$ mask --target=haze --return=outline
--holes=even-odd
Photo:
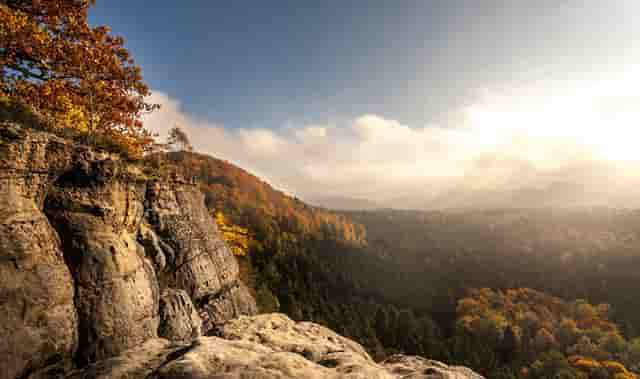
[[[259,20],[247,4],[232,6],[184,7],[216,16],[208,21],[192,16],[190,24],[177,22],[169,26],[159,20],[177,11],[165,3],[132,23],[122,20],[114,24],[114,9],[136,8],[123,2],[99,2],[94,16],[95,22],[116,25],[114,32],[128,36],[155,91],[151,100],[163,105],[162,110],[148,117],[145,125],[162,136],[177,123],[188,131],[197,150],[238,164],[291,194],[322,205],[335,206],[335,201],[372,206],[406,208],[515,207],[598,205],[633,207],[640,205],[633,195],[640,181],[640,150],[636,147],[640,131],[640,46],[634,42],[640,34],[640,5],[633,0],[595,1],[490,1],[410,1],[394,3],[371,1],[356,7],[333,1],[312,7],[293,2],[276,2],[269,10],[254,1]],[[177,52],[158,54],[159,44],[149,43],[156,29]],[[123,27],[133,23],[149,32],[135,34]]]

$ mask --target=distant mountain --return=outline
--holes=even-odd
[[[366,199],[343,196],[328,196],[319,195],[315,196],[311,196],[304,198],[308,203],[317,206],[333,210],[346,210],[350,211],[359,210],[375,210],[384,208],[383,206],[373,201]]]

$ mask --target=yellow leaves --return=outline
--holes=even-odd
[[[226,218],[222,212],[216,212],[215,217],[216,222],[219,229],[222,234],[222,237],[236,256],[247,256],[249,249],[250,237],[247,229],[228,222]]]
[[[631,372],[621,363],[614,361],[604,361],[600,362],[596,360],[582,356],[575,355],[569,357],[567,360],[571,366],[587,373],[591,373],[598,369],[603,368],[607,371],[612,378],[617,379],[637,379],[637,376]]]
[[[630,373],[623,364],[613,361],[605,361],[601,363],[603,367],[604,367],[612,374],[616,374],[620,373],[622,374],[629,375]]]
[[[20,2],[0,3],[0,61],[1,67],[0,90],[19,102],[35,107],[41,113],[59,123],[58,127],[89,131],[89,119],[97,127],[90,132],[99,132],[106,136],[119,134],[123,136],[118,142],[135,149],[148,142],[147,133],[138,126],[142,113],[151,107],[143,101],[150,91],[141,81],[142,77],[124,47],[122,38],[109,36],[109,27],[92,28],[87,21],[87,8],[92,2],[72,0],[59,1]],[[129,71],[139,73],[129,76]]]

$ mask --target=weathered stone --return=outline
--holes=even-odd
[[[443,379],[483,379],[483,377],[468,368],[460,366],[449,366],[441,362],[417,356],[407,356],[398,354],[388,358],[381,363],[388,370],[394,374],[404,378]]]
[[[330,370],[314,363],[295,353],[275,351],[263,345],[247,341],[231,341],[215,337],[201,337],[186,354],[158,369],[153,377],[159,379],[187,378],[192,379],[230,378],[263,379],[280,378],[305,378],[314,379],[329,378],[333,376]]]
[[[200,301],[201,305],[200,313],[203,320],[203,325],[205,330],[210,330],[217,325],[233,318],[245,315],[254,315],[258,313],[257,307],[254,299],[248,291],[246,287],[241,281],[237,281],[234,285],[224,290],[220,293]]]
[[[81,370],[77,370],[68,374],[67,379],[134,379],[147,378],[157,369],[171,359],[172,355],[179,355],[182,350],[188,348],[188,345],[184,346],[172,344],[170,341],[163,339],[151,339],[131,350],[125,352],[120,356],[108,359],[92,364]]]
[[[73,302],[74,294],[73,280],[67,267],[55,232],[42,212],[42,201],[47,188],[58,169],[55,165],[64,165],[63,161],[53,161],[59,156],[64,157],[68,152],[64,144],[57,140],[50,140],[40,135],[28,135],[18,128],[14,127],[11,134],[12,138],[4,140],[0,144],[0,378],[11,378],[22,377],[53,363],[69,363],[77,344],[77,317]]]
[[[159,291],[153,266],[144,256],[144,251],[136,240],[138,227],[142,220],[145,186],[127,174],[127,167],[120,162],[108,161],[79,163],[59,178],[50,190],[45,203],[45,211],[60,235],[65,256],[74,277],[76,286],[76,306],[79,318],[79,331],[80,343],[78,353],[81,361],[91,362],[111,357],[157,336]]]
[[[190,345],[171,346],[166,343],[148,342],[143,350],[137,349],[122,355],[118,360],[114,359],[92,366],[83,372],[73,374],[72,379],[89,378],[133,378],[135,374],[151,379],[241,379],[336,379],[340,378],[351,379],[484,379],[467,368],[452,367],[422,358],[397,355],[380,364],[374,362],[359,344],[338,335],[327,328],[308,322],[297,323],[280,314],[269,314],[231,320],[219,328],[220,337],[200,337]]]
[[[311,322],[301,322],[297,323],[283,314],[275,313],[258,315],[253,317],[240,317],[226,323],[219,328],[216,334],[221,337],[232,340],[244,340],[259,343],[278,351],[288,351],[300,354],[314,361],[320,361],[328,354],[338,352],[351,352],[367,360],[371,360],[369,355],[362,346],[351,340],[341,336],[327,328]]]
[[[194,300],[200,299],[201,312],[210,320],[222,322],[239,314],[255,313],[254,301],[239,283],[237,263],[224,243],[204,205],[203,197],[194,184],[171,177],[159,184],[146,179],[138,166],[121,161],[117,156],[97,151],[51,134],[24,128],[14,124],[1,123],[0,131],[0,301],[0,378],[24,376],[52,366],[67,366],[77,351],[78,363],[112,357],[158,335],[159,287],[185,289]],[[145,215],[157,223],[147,224]],[[198,323],[193,317],[187,323]]]
[[[147,222],[153,230],[155,237],[146,231],[148,244],[153,245],[154,238],[157,242],[153,256],[160,256],[159,248],[164,258],[164,267],[157,266],[160,288],[176,288],[185,290],[191,298],[205,321],[205,331],[215,324],[243,314],[256,314],[255,301],[239,283],[237,263],[230,250],[224,242],[211,216],[204,205],[204,196],[196,187],[188,183],[179,185],[155,182],[148,185],[147,196]]]
[[[158,331],[159,336],[174,341],[187,342],[202,335],[202,321],[196,309],[187,293],[183,290],[164,289],[160,301],[160,323]]]

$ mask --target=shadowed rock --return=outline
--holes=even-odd
[[[198,337],[202,334],[202,321],[198,314],[196,309],[187,293],[183,290],[165,289],[160,299],[160,324],[158,332],[160,337],[179,342],[188,342]]]

